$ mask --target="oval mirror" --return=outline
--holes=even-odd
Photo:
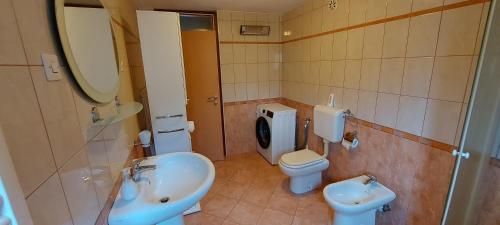
[[[76,81],[83,91],[93,100],[100,103],[107,103],[113,101],[119,89],[119,78],[116,53],[111,22],[111,17],[99,0],[56,0],[55,3],[57,26],[62,47],[68,64]]]

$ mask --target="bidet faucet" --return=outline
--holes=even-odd
[[[144,159],[137,159],[132,161],[132,166],[131,164],[129,175],[131,179],[135,182],[138,182],[140,179],[140,175],[141,173],[147,171],[154,170],[156,169],[156,165],[146,165],[142,166],[140,165],[143,160],[144,162]]]
[[[365,185],[372,184],[376,184],[378,182],[376,177],[372,175],[365,175],[369,178],[364,182]]]

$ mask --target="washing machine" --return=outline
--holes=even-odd
[[[257,150],[270,164],[274,165],[278,164],[281,155],[290,152],[294,151],[295,141],[296,117],[296,111],[297,110],[281,104],[274,103],[272,104],[265,104],[257,106],[256,136],[257,140]]]

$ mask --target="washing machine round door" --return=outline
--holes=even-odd
[[[259,117],[257,120],[256,125],[256,135],[258,142],[261,147],[261,148],[266,149],[268,148],[271,142],[271,133],[269,125],[267,120],[263,117]]]

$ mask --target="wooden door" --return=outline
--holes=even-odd
[[[192,134],[192,147],[193,151],[204,155],[212,160],[224,160],[224,146],[221,97],[218,61],[217,42],[215,31],[182,31],[181,35],[182,37],[187,94],[188,98],[187,112],[188,120],[194,121],[196,129]]]

